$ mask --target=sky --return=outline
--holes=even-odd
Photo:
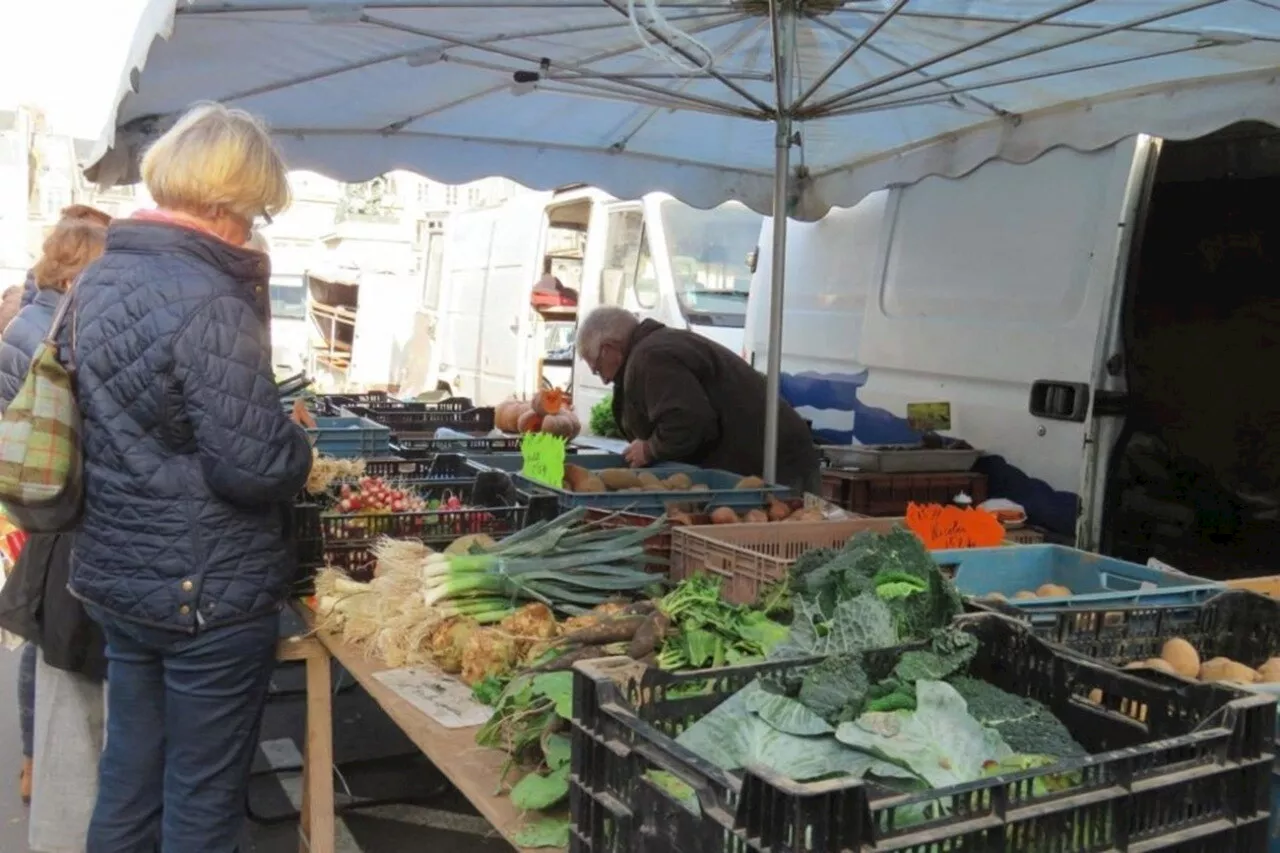
[[[26,104],[41,108],[54,131],[86,139],[97,139],[106,124],[112,100],[116,97],[127,53],[137,21],[147,0],[9,0],[4,15],[5,25],[0,44],[0,108]]]

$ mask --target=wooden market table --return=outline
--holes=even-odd
[[[466,798],[506,841],[519,851],[513,840],[525,820],[507,797],[495,794],[506,757],[501,751],[477,746],[475,738],[478,727],[448,728],[437,723],[375,677],[376,673],[390,669],[332,634],[321,631],[302,638],[282,640],[280,660],[307,660],[307,737],[304,760],[300,853],[334,853],[335,813],[334,806],[332,724],[332,698],[330,680],[330,659],[337,660],[355,679],[415,745]],[[309,627],[312,623],[312,613],[301,605],[297,609]],[[307,648],[302,653],[290,646]]]

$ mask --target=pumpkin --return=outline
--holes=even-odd
[[[579,419],[571,409],[565,408],[557,412],[542,417],[541,424],[541,431],[561,437],[567,440],[571,440],[579,434],[581,427]]]
[[[517,428],[519,432],[523,433],[538,432],[542,427],[544,418],[532,409],[526,409],[519,417],[517,423]]]
[[[525,401],[516,399],[510,399],[498,405],[495,409],[495,427],[499,430],[506,433],[514,433],[519,431],[518,425],[520,416],[530,408],[529,403]]]
[[[531,402],[533,410],[542,416],[559,413],[569,407],[569,396],[563,391],[559,389],[549,389],[536,393]]]

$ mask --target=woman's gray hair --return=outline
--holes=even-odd
[[[622,308],[610,306],[602,306],[592,311],[579,325],[576,340],[576,346],[579,357],[587,361],[595,360],[603,344],[613,344],[625,353],[630,338],[639,323],[636,317],[630,312]]]

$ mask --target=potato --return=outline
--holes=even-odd
[[[1167,641],[1162,647],[1160,657],[1171,665],[1177,675],[1194,680],[1199,674],[1201,661],[1194,647],[1187,640],[1180,638],[1174,638]]]
[[[1040,586],[1036,591],[1036,596],[1041,598],[1062,597],[1070,596],[1072,594],[1070,589],[1065,586],[1051,583],[1047,583]]]
[[[636,474],[640,487],[648,491],[657,491],[666,490],[666,487],[662,480],[650,471],[643,471]]]
[[[1034,599],[1038,597],[1035,592],[1027,590],[1020,590],[1014,594],[1014,600],[1025,600]]]
[[[691,489],[693,485],[691,478],[686,474],[681,472],[670,475],[664,482],[669,490],[687,491]]]
[[[1008,600],[1006,596],[1000,592],[994,591],[980,597],[980,600],[1003,602],[1007,602]]]
[[[768,514],[762,509],[752,509],[747,511],[743,517],[743,521],[747,523],[768,523],[769,519]]]
[[[743,477],[735,486],[735,489],[757,489],[765,487],[765,483],[762,478],[754,476]]]
[[[1199,670],[1199,677],[1201,681],[1210,682],[1233,682],[1243,684],[1252,684],[1258,682],[1259,674],[1251,668],[1225,657],[1217,657],[1203,663]]]
[[[767,511],[770,521],[782,521],[788,518],[792,512],[788,505],[774,497],[770,495]]]
[[[711,512],[710,516],[713,524],[734,524],[739,522],[740,520],[737,514],[732,508],[726,507],[718,507]]]
[[[1103,699],[1103,694],[1100,688],[1093,688],[1088,695],[1088,700],[1095,704],[1101,704]]]
[[[701,492],[709,491],[709,486],[704,483],[697,483],[699,484],[694,484],[689,487],[688,491]],[[668,488],[675,488],[673,487],[668,484]]]
[[[609,491],[621,491],[640,486],[639,476],[631,470],[615,468],[601,470],[597,475]]]
[[[1261,682],[1270,683],[1280,682],[1280,657],[1272,657],[1260,666],[1258,670]]]
[[[1158,670],[1173,675],[1177,672],[1169,662],[1161,658],[1151,658],[1141,662],[1146,668]]]
[[[572,464],[565,464],[564,472],[565,488],[572,492],[588,491],[583,486],[590,480],[594,478],[591,472],[580,466]]]
[[[583,482],[579,488],[573,491],[585,493],[602,493],[608,491],[605,483],[598,477],[594,476],[590,476]]]

